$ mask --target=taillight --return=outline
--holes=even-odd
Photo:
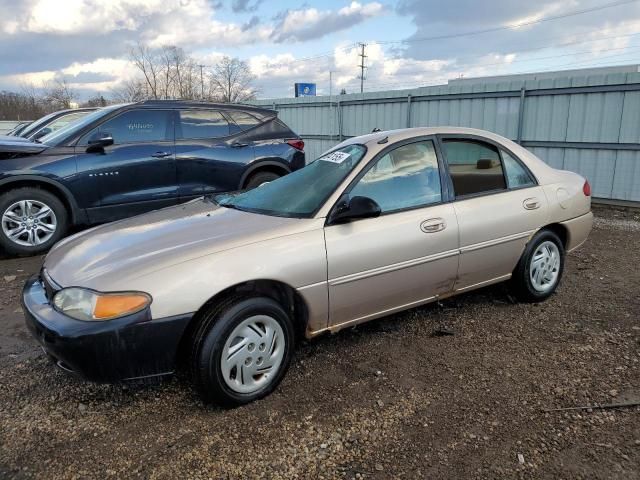
[[[588,181],[586,179],[585,182],[583,186],[583,192],[586,197],[591,196],[591,187]]]
[[[305,145],[303,140],[299,139],[290,139],[285,142],[294,148],[301,151],[303,150]]]

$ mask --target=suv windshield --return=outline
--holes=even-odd
[[[101,108],[95,111],[89,113],[83,117],[66,125],[58,130],[50,133],[40,138],[38,141],[51,146],[57,146],[68,137],[71,133],[78,131],[91,124],[102,117],[108,114],[114,110],[123,106],[122,104]]]
[[[322,156],[307,166],[290,174],[254,189],[237,194],[222,194],[214,197],[214,201],[224,207],[237,209],[250,212],[276,216],[303,218],[312,216],[360,161],[366,152],[366,148],[362,145],[353,144],[335,150]]]

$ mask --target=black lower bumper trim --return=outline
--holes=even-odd
[[[167,375],[175,370],[177,353],[180,340],[193,314],[187,314],[152,320],[149,309],[128,316],[113,320],[98,322],[91,322],[75,320],[55,310],[48,302],[44,288],[38,276],[34,276],[26,283],[23,291],[22,302],[27,326],[46,352],[62,368],[91,381],[106,382],[136,381],[144,378]]]

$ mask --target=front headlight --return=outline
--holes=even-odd
[[[113,319],[141,311],[151,303],[151,298],[148,294],[141,292],[131,292],[103,293],[76,287],[59,290],[53,298],[53,304],[57,310],[75,319],[87,321],[100,321]]]

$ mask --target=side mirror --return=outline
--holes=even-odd
[[[355,220],[369,218],[374,218],[379,216],[381,212],[381,208],[375,201],[370,198],[362,196],[355,196],[349,199],[346,195],[339,201],[329,215],[328,222],[329,225],[345,223]]]
[[[89,138],[87,152],[93,152],[102,150],[106,147],[114,144],[114,140],[111,134],[106,132],[98,133]]]
[[[52,132],[51,128],[45,127],[35,134],[32,138],[33,140],[37,140],[47,135]]]

